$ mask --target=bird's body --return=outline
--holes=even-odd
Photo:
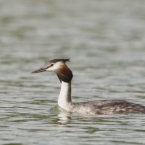
[[[145,106],[121,100],[103,100],[91,101],[87,102],[73,103],[71,99],[71,81],[73,76],[72,72],[65,63],[67,61],[69,61],[69,59],[54,59],[45,64],[44,67],[41,68],[31,73],[37,73],[45,71],[52,71],[56,73],[61,83],[61,88],[60,93],[58,99],[58,105],[62,108],[70,112],[76,112],[86,114],[107,114],[126,113],[145,113]]]

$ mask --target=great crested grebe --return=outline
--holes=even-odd
[[[72,71],[71,71],[65,63],[70,60],[68,59],[53,59],[48,62],[41,68],[32,72],[33,73],[37,73],[47,71],[51,71],[56,73],[61,83],[61,88],[60,93],[58,99],[58,105],[62,108],[70,112],[75,112],[87,114],[107,114],[126,113],[145,113],[145,106],[121,100],[103,100],[91,101],[87,102],[73,103],[71,99],[71,81],[73,77]]]

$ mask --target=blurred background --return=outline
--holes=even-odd
[[[121,99],[145,105],[145,20],[145,1],[141,0],[102,0],[60,0],[12,0],[1,0],[0,3],[0,92],[0,144],[52,144],[67,144],[68,140],[70,144],[96,144],[96,140],[100,144],[133,144],[144,144],[145,116],[138,115],[120,116],[115,116],[96,119],[88,118],[83,118],[79,116],[73,116],[69,123],[62,124],[57,108],[54,108],[51,113],[50,109],[57,105],[57,97],[59,93],[60,85],[59,81],[53,73],[29,74],[34,70],[42,66],[48,61],[55,58],[70,58],[71,62],[67,65],[72,69],[74,76],[72,83],[73,91],[73,101],[82,101],[108,99]]]

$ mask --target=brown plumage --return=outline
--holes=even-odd
[[[71,82],[71,81],[73,77],[72,71],[71,71],[65,63],[62,63],[59,69],[56,73],[61,83],[61,81],[67,82]]]

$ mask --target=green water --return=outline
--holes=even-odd
[[[27,0],[1,0],[0,3],[0,93],[0,144],[3,145],[67,145],[121,145],[140,145],[145,144],[145,115],[138,114],[118,115],[89,116],[77,114],[70,114],[57,107],[57,99],[60,89],[60,83],[55,74],[47,72],[33,75],[29,73],[42,66],[49,60],[56,58],[69,58],[72,60],[68,64],[72,70],[74,75],[72,83],[72,97],[74,102],[109,99],[121,99],[145,105],[145,1],[139,0],[108,0],[89,0],[72,0]]]

